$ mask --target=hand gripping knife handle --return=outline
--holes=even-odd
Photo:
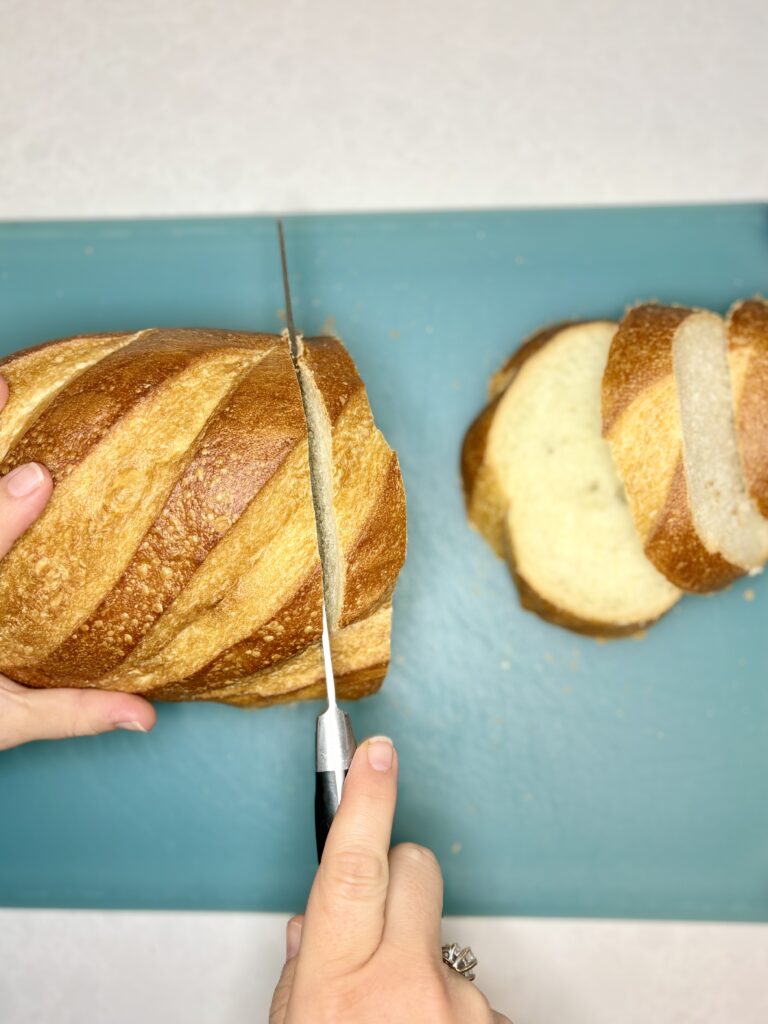
[[[315,826],[318,861],[320,861],[330,828],[340,803],[344,782],[356,749],[356,743],[349,718],[337,705],[333,704],[317,718],[316,750]]]

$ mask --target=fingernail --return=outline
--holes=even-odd
[[[29,463],[16,468],[9,473],[6,478],[7,491],[10,496],[16,498],[21,498],[29,495],[43,484],[45,480],[45,476],[41,467],[35,463]]]
[[[367,748],[367,752],[369,763],[374,770],[382,772],[390,770],[393,764],[394,750],[392,741],[387,737],[374,737],[368,741]]]
[[[286,932],[286,959],[290,960],[298,954],[300,946],[302,933],[302,922],[291,918],[287,925]]]
[[[138,721],[126,721],[122,722],[115,723],[115,728],[125,730],[146,733],[147,729]]]

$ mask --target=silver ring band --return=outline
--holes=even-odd
[[[442,959],[444,964],[464,977],[469,981],[473,981],[476,977],[474,970],[478,962],[470,947],[460,947],[457,943],[442,946]]]

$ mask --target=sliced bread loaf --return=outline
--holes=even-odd
[[[678,588],[699,592],[716,590],[746,572],[760,570],[768,553],[768,527],[748,495],[741,469],[733,410],[725,325],[720,317],[708,312],[649,304],[631,309],[623,319],[611,345],[602,388],[603,429],[626,492],[640,538],[650,560]]]
[[[10,399],[0,417],[0,477],[27,460],[45,463],[56,485],[42,517],[19,539],[0,565],[0,672],[26,685],[120,689],[164,700],[217,700],[253,705],[321,695],[324,691],[321,645],[322,607],[321,571],[310,482],[309,433],[290,349],[284,337],[211,330],[162,328],[126,335],[67,339],[0,360],[0,372],[10,385]],[[311,454],[326,461],[334,492],[321,495],[327,521],[337,522],[340,540],[332,573],[342,581],[333,640],[339,697],[358,697],[377,689],[389,661],[390,599],[405,548],[405,505],[397,459],[375,427],[363,384],[339,340],[307,342],[313,356],[308,372],[321,392],[335,393],[338,401],[324,440]]]
[[[601,380],[616,324],[601,321],[557,326],[535,335],[492,380],[492,401],[471,427],[464,441],[462,468],[469,517],[498,553],[506,555],[516,580],[522,604],[550,621],[584,633],[608,636],[632,633],[665,613],[679,599],[679,590],[661,575],[645,556],[606,442],[601,435]]]

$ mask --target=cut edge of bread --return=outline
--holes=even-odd
[[[521,604],[548,621],[588,635],[607,637],[632,635],[657,619],[676,603],[681,594],[648,562],[636,533],[607,446],[601,435],[600,381],[615,325],[607,320],[559,324],[545,329],[526,342],[492,379],[491,402],[472,424],[464,440],[461,465],[468,516],[498,554],[506,558],[518,588]],[[598,507],[590,508],[590,496],[556,495],[557,472],[549,480],[552,491],[534,496],[535,487],[521,486],[529,470],[512,472],[497,455],[504,447],[504,423],[514,424],[516,402],[522,410],[527,388],[541,386],[536,379],[553,358],[569,360],[570,345],[577,339],[594,348],[589,380],[579,401],[566,391],[549,399],[552,407],[579,427],[582,458],[589,458],[591,477],[583,485],[596,487]],[[571,543],[570,532],[579,519],[594,530],[603,516],[622,537],[623,558],[632,565],[634,594],[627,597],[624,607],[632,613],[621,614],[621,587],[617,588],[616,600],[601,603],[592,599],[583,581],[568,594],[562,583],[553,582],[561,571],[567,572],[568,550],[574,553],[572,585],[576,577],[576,565],[583,556]],[[545,414],[542,423],[535,424],[536,402],[516,424],[520,463],[526,459],[527,445],[538,461],[530,461],[529,483],[536,485],[536,477],[548,477],[540,469],[546,456],[536,448],[568,441],[568,430],[558,435],[557,416]],[[530,539],[549,514],[551,532],[543,547],[552,541],[566,553],[552,572],[529,558]],[[567,476],[570,454],[560,452],[561,468]],[[534,502],[541,502],[541,508],[531,513]],[[552,506],[557,510],[556,520],[551,520]],[[544,437],[548,430],[554,430],[553,437]],[[636,596],[645,587],[641,600]]]
[[[461,451],[460,466],[467,515],[470,522],[485,538],[497,555],[502,558],[507,557],[508,547],[505,525],[505,509],[507,501],[495,468],[485,456],[488,437],[500,401],[526,361],[562,330],[577,325],[580,321],[560,321],[540,329],[522,343],[492,376],[488,388],[489,404],[479,413],[466,432]]]
[[[698,310],[691,313],[678,327],[673,340],[673,362],[680,412],[686,483],[694,527],[705,548],[746,572],[759,572],[768,556],[768,525],[750,496],[744,475],[738,441],[728,354],[728,337],[725,322],[714,313]]]
[[[323,589],[329,628],[333,632],[338,624],[343,604],[344,578],[341,548],[333,500],[333,458],[332,427],[323,399],[312,372],[305,359],[303,338],[299,335],[294,361],[297,372],[307,426],[310,479],[316,526],[319,556],[322,569]]]

